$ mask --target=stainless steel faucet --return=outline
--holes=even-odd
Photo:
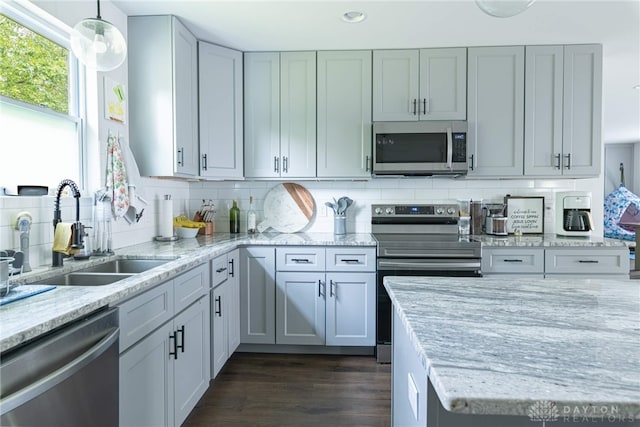
[[[85,234],[85,228],[80,221],[80,205],[79,201],[81,196],[80,192],[76,183],[69,179],[64,179],[58,185],[56,193],[54,216],[53,220],[54,234],[57,224],[61,222],[60,199],[64,187],[69,186],[76,201],[76,218],[73,225],[74,229],[73,238],[71,249],[80,249],[84,248],[83,237]],[[52,266],[55,267],[63,266],[63,254],[52,250]]]

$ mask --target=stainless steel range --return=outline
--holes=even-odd
[[[389,363],[391,358],[391,301],[383,285],[383,277],[388,276],[438,276],[479,277],[481,266],[481,244],[469,235],[458,235],[458,204],[433,204],[385,205],[372,205],[372,233],[378,242],[377,263],[377,360],[381,363]]]

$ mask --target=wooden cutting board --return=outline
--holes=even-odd
[[[307,227],[313,218],[315,211],[315,202],[313,197],[307,189],[299,184],[291,183],[283,183],[277,185],[270,190],[265,197],[264,206],[264,221],[257,226],[258,231],[262,232],[270,228],[282,233],[293,233],[301,231]]]

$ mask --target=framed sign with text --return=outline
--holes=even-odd
[[[524,234],[544,233],[544,197],[540,196],[505,196],[507,223],[507,233],[514,233],[517,229]]]

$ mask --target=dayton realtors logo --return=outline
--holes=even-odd
[[[531,405],[528,410],[528,415],[531,421],[541,421],[543,427],[545,427],[547,421],[557,421],[559,416],[559,412],[557,407],[554,402],[547,401],[541,400],[543,401],[536,401],[535,404]]]

